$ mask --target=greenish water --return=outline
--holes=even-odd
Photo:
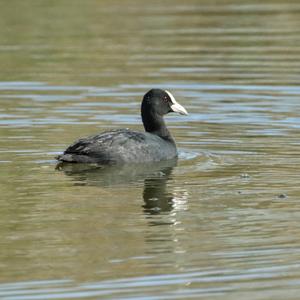
[[[0,299],[10,300],[41,299],[246,299],[298,299],[300,290],[300,172],[299,146],[300,142],[300,5],[297,1],[153,1],[53,1],[13,0],[0,3]],[[70,169],[63,171],[55,170],[55,156],[77,138],[113,128],[127,127],[142,131],[139,108],[142,95],[152,87],[168,89],[189,112],[189,116],[169,115],[166,120],[179,148],[179,162],[87,170]]]

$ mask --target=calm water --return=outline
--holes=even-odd
[[[299,299],[300,287],[300,63],[300,3],[296,1],[159,1],[150,3],[136,0],[108,1],[6,1],[0,4],[0,238],[0,298],[6,300],[49,299],[231,299]],[[169,115],[166,120],[177,142],[180,153],[178,162],[117,168],[56,170],[54,157],[76,138],[114,128],[127,127],[142,131],[139,108],[142,95],[152,87],[169,89],[190,112],[189,116]]]

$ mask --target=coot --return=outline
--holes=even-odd
[[[184,107],[180,105],[169,91],[158,89],[152,89],[144,95],[141,107],[141,114],[144,127],[146,132],[140,132],[127,129],[121,129],[104,132],[99,134],[77,140],[65,150],[63,154],[58,156],[57,159],[62,162],[77,163],[121,164],[128,163],[139,163],[165,160],[175,158],[177,154],[176,144],[165,124],[163,116],[171,112],[176,112],[184,115],[188,114]]]

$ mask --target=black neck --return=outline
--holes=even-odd
[[[145,130],[145,131],[159,136],[164,139],[174,142],[174,141],[170,133],[165,124],[163,117],[155,113],[150,111],[144,112],[142,110],[142,119]]]

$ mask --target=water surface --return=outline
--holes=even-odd
[[[192,1],[169,1],[150,3],[143,1],[71,1],[13,1],[0,4],[0,177],[0,298],[7,300],[46,299],[199,299],[297,299],[300,291],[300,206],[299,202],[300,88],[300,4],[296,1]],[[152,87],[169,89],[190,114],[186,116],[169,115],[166,120],[179,148],[179,160],[148,166],[56,170],[54,157],[76,138],[112,128],[127,127],[142,131],[139,108],[142,95]]]

